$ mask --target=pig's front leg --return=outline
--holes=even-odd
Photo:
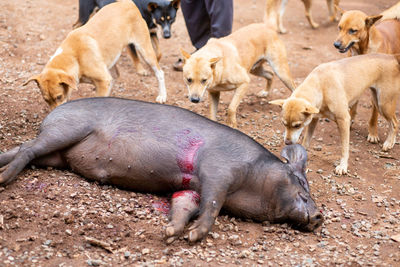
[[[200,195],[196,191],[190,190],[185,190],[183,191],[179,191],[173,194],[171,202],[171,209],[169,214],[169,218],[170,222],[167,227],[165,231],[166,238],[166,243],[170,244],[180,236],[183,232],[184,228],[192,217],[199,212]]]
[[[216,183],[211,185],[205,186],[202,187],[202,192],[200,204],[200,208],[199,217],[189,229],[189,242],[195,242],[200,240],[206,236],[211,229],[213,225],[215,220],[219,213],[224,203],[226,198],[226,194],[227,190],[222,190]]]

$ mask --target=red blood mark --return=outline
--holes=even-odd
[[[199,205],[200,201],[200,196],[196,191],[190,190],[182,190],[184,191],[179,191],[175,192],[172,196],[172,199],[176,198],[185,197],[190,197],[190,200],[197,205]]]
[[[162,199],[164,200],[157,201],[152,204],[152,205],[154,208],[156,210],[160,212],[165,215],[169,215],[168,214],[170,210],[170,204],[166,199]]]
[[[191,130],[185,129],[177,134],[177,144],[180,149],[177,156],[176,160],[179,167],[183,175],[182,180],[182,188],[186,189],[190,188],[190,180],[192,179],[192,175],[195,169],[195,159],[197,152],[204,142],[202,137],[191,133]]]

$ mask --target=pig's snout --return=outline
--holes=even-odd
[[[324,220],[322,213],[318,211],[316,211],[312,214],[310,214],[309,221],[309,223],[307,227],[310,231],[312,231],[316,229],[320,226],[321,226]]]
[[[191,96],[190,99],[191,102],[194,103],[199,103],[200,101],[200,97],[198,96]]]

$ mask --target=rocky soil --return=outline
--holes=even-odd
[[[66,170],[38,169],[32,166],[22,172],[14,182],[0,189],[0,266],[148,266],[159,265],[182,266],[246,265],[273,266],[400,266],[400,142],[388,153],[381,152],[381,144],[370,144],[366,141],[368,120],[372,109],[367,92],[362,98],[357,118],[352,128],[349,168],[351,174],[340,177],[333,175],[333,169],[340,156],[340,142],[337,127],[333,121],[321,120],[309,149],[308,177],[312,193],[326,219],[322,227],[313,233],[298,232],[287,225],[260,224],[221,214],[209,235],[201,242],[189,245],[186,234],[171,245],[166,245],[162,234],[167,221],[168,197],[132,192],[90,182]],[[50,112],[35,85],[21,86],[30,76],[39,72],[72,27],[78,15],[78,0],[2,0],[0,6],[0,150],[5,151],[34,137],[42,120]],[[313,8],[315,19],[321,26],[316,30],[311,30],[305,19],[301,1],[293,0],[288,3],[284,24],[289,32],[281,36],[287,47],[291,70],[298,85],[317,64],[344,57],[332,47],[337,32],[336,24],[328,21],[325,1],[315,1]],[[266,85],[264,80],[252,76],[252,84],[238,111],[239,129],[252,137],[277,155],[283,146],[279,109],[268,104],[269,100],[288,96],[289,92],[278,79],[274,80],[272,93],[265,99],[256,97],[256,93]],[[179,47],[192,51],[180,11],[170,40],[160,40],[163,53],[161,64],[165,72],[169,104],[181,106],[204,115],[208,115],[208,103],[193,104],[189,103],[181,74],[172,70],[172,63],[179,57]],[[113,96],[150,101],[155,101],[157,84],[154,76],[140,76],[135,73],[129,57],[124,53],[118,63],[121,76],[116,82],[112,92]],[[262,20],[264,1],[235,0],[234,29]],[[343,0],[341,6],[345,9],[360,9],[370,14],[376,14],[394,4],[396,0]],[[94,96],[92,85],[81,85],[73,95],[73,99]],[[219,121],[224,123],[226,109],[232,95],[228,92],[223,94],[219,114]],[[380,119],[380,136],[383,141],[388,129],[384,119]]]

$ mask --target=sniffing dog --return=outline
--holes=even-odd
[[[288,0],[266,0],[267,2],[266,7],[265,18],[268,22],[273,28],[281,33],[286,33],[287,31],[283,25],[283,17]],[[315,29],[319,27],[318,23],[314,22],[312,15],[311,8],[312,4],[312,0],[302,0],[305,7],[305,15],[311,27]],[[329,13],[329,18],[332,22],[337,20],[337,11],[336,6],[339,5],[339,0],[327,0],[327,4]]]
[[[308,147],[315,128],[320,117],[326,117],[337,122],[339,129],[342,147],[340,163],[335,169],[335,173],[339,175],[347,173],[348,166],[351,116],[349,110],[359,99],[362,94],[367,88],[371,89],[374,107],[383,115],[390,125],[390,129],[386,140],[383,145],[383,150],[387,151],[394,146],[398,129],[398,121],[396,117],[396,106],[400,93],[400,66],[394,55],[380,54],[368,54],[343,59],[319,65],[306,78],[296,89],[288,99],[270,101],[271,104],[282,106],[282,122],[285,127],[285,144],[297,143],[302,131],[306,126],[306,130],[302,145]],[[370,117],[368,140],[373,143],[379,139],[377,129],[378,114],[374,114]]]
[[[270,89],[273,77],[273,73],[264,69],[262,65],[264,62],[268,62],[273,70],[287,87],[293,91],[295,86],[291,76],[287,60],[286,51],[284,44],[279,38],[276,32],[264,23],[251,24],[238,30],[227,36],[219,39],[211,38],[206,45],[191,55],[182,50],[184,60],[183,73],[183,77],[189,91],[189,98],[191,102],[196,103],[201,101],[207,90],[211,98],[210,109],[210,119],[216,120],[218,104],[221,91],[235,90],[233,98],[229,106],[227,122],[230,127],[237,127],[236,110],[247,91],[250,81],[249,73],[265,78],[267,82],[266,90],[264,90],[259,94],[266,96]]]
[[[70,97],[72,89],[77,89],[78,82],[90,82],[94,84],[96,88],[96,96],[109,96],[112,86],[112,77],[109,70],[113,67],[119,58],[122,51],[127,45],[133,44],[153,70],[157,78],[159,85],[159,94],[156,101],[162,103],[166,101],[166,90],[164,82],[164,74],[158,63],[157,59],[151,44],[149,32],[145,22],[140,15],[141,14],[133,2],[127,2],[117,2],[106,6],[93,16],[85,25],[70,32],[46,65],[41,73],[30,78],[24,85],[32,81],[36,82],[40,90],[45,101],[49,104],[51,109],[67,101]]]
[[[167,39],[171,37],[171,25],[175,22],[176,14],[180,4],[180,0],[132,0],[138,8],[143,18],[146,22],[150,32],[151,40],[154,49],[158,60],[160,60],[162,55],[160,50],[158,37],[157,34],[157,24],[162,28],[162,36]],[[77,21],[74,25],[74,29],[83,25],[89,20],[91,15],[96,9],[100,9],[109,4],[118,1],[116,0],[79,0],[79,17]],[[148,74],[141,64],[136,50],[134,46],[130,45],[129,53],[134,63],[135,67],[140,74],[144,75]]]

